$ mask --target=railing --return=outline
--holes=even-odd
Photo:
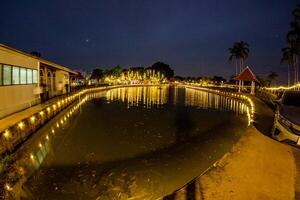
[[[265,90],[271,93],[275,93],[289,90],[294,91],[300,91],[300,82],[296,84],[291,86],[287,86],[271,87],[265,87],[261,89],[264,90]]]

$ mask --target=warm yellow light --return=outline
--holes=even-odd
[[[53,128],[51,131],[54,135],[55,132]]]
[[[264,88],[264,89],[269,90],[289,90],[294,89],[298,87],[300,87],[300,83],[296,84],[292,86],[287,87],[283,86],[275,87]]]
[[[46,139],[49,140],[49,136],[47,134]]]
[[[22,129],[23,129],[24,125],[24,122],[19,122],[18,125],[19,128]]]
[[[56,124],[57,128],[59,128],[59,123]]]
[[[47,109],[48,112],[51,112],[49,111],[51,110],[49,106]]]
[[[7,139],[11,137],[11,134],[9,130],[5,130],[4,134],[2,135]]]
[[[41,115],[39,116],[43,116],[44,114],[44,112],[42,110],[39,114]]]
[[[5,183],[5,188],[6,190],[11,191],[12,189],[8,183],[6,185]]]
[[[35,116],[32,116],[30,119],[31,123],[34,123],[35,121]]]
[[[21,167],[18,168],[18,169],[21,174],[24,174],[24,169]]]
[[[39,142],[39,147],[42,148],[42,144],[40,143]]]
[[[34,159],[34,155],[32,154],[30,154],[30,157],[33,161]]]

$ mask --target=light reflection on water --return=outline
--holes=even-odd
[[[168,103],[176,104],[178,101],[178,90],[167,86],[160,87],[140,87],[122,88],[112,89],[106,93],[106,99],[110,102],[117,101],[121,101],[126,103],[127,107],[138,106],[142,106],[148,108],[159,107]],[[207,92],[188,88],[185,88],[185,97],[184,104],[187,106],[193,106],[204,109],[211,109],[232,111],[238,114],[246,114],[248,106],[244,103],[235,99],[230,98],[225,96],[222,96]],[[104,97],[104,94],[99,93],[92,97],[95,98]],[[170,92],[173,94],[170,100]]]
[[[112,102],[117,100],[118,101],[122,101],[126,103],[128,107],[135,106],[142,106],[148,108],[150,108],[154,106],[158,106],[166,104],[168,100],[168,96],[169,88],[168,86],[164,86],[160,87],[137,87],[123,88],[113,89],[107,92],[106,95],[107,100]]]
[[[215,94],[193,89],[187,88],[186,87],[185,104],[188,106],[194,106],[205,109],[209,109],[224,110],[233,111],[234,113],[241,114],[246,114],[247,112],[247,108],[248,106],[244,103],[225,96],[220,96]]]
[[[139,196],[143,199],[152,199],[176,189],[196,176],[227,151],[238,138],[246,124],[241,117],[233,117],[232,113],[244,115],[247,111],[247,106],[239,101],[197,90],[162,86],[160,87],[129,87],[114,89],[104,92],[93,93],[82,97],[81,101],[52,120],[29,140],[25,147],[21,148],[17,155],[20,157],[15,166],[22,169],[23,177],[34,175],[28,181],[24,178],[20,180],[16,187],[25,188],[30,191],[29,199],[37,196],[44,199],[62,198],[76,199],[80,193],[84,199],[96,199],[93,197],[101,197],[101,199],[124,199],[134,196]],[[101,111],[104,116],[112,115],[119,124],[103,119],[102,130],[103,135],[108,128],[114,136],[110,137],[94,135],[93,131],[101,129],[96,126],[97,122],[91,124],[97,128],[92,130],[88,122],[101,118]],[[79,172],[85,174],[83,167],[88,169],[88,173],[92,172],[93,177],[97,177],[97,182],[77,180],[72,184],[61,177],[63,173],[71,173],[69,179],[75,179]],[[127,117],[133,121],[127,127],[123,127],[126,123],[121,121]],[[104,174],[102,165],[106,162],[112,162],[109,166]],[[119,103],[125,104],[125,108],[132,108],[127,111],[120,111]],[[127,182],[118,182],[121,177],[131,180]],[[93,184],[80,188],[76,186],[80,184]],[[101,98],[110,104],[102,106]],[[92,142],[98,140],[95,147],[90,147]],[[40,194],[40,190],[54,195]],[[55,186],[48,187],[47,185],[55,181]],[[141,139],[141,129],[146,131]],[[71,168],[65,172],[62,166]],[[230,111],[221,115],[219,111]],[[214,110],[218,112],[208,112],[204,110]],[[215,135],[211,134],[208,130],[213,130]],[[73,142],[79,138],[80,143]],[[73,147],[77,145],[80,151]],[[191,141],[192,136],[197,138]],[[105,155],[99,156],[103,151]],[[214,119],[217,114],[219,119]],[[84,175],[85,180],[89,178]],[[88,138],[87,133],[91,134]],[[178,174],[179,170],[182,175]]]

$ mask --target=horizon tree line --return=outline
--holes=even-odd
[[[157,62],[152,65],[148,67],[130,67],[122,69],[120,65],[116,65],[114,68],[107,70],[103,70],[99,68],[95,68],[92,72],[90,77],[88,77],[92,80],[96,80],[97,83],[102,81],[103,82],[111,83],[124,82],[147,82],[145,81],[159,83],[174,77],[174,73],[173,69],[171,69],[169,65],[162,62]]]

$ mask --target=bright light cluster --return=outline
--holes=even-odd
[[[296,88],[300,89],[300,83],[298,83],[292,86],[286,86],[272,87],[264,87],[263,89],[274,91],[279,90],[289,90],[298,89]]]

